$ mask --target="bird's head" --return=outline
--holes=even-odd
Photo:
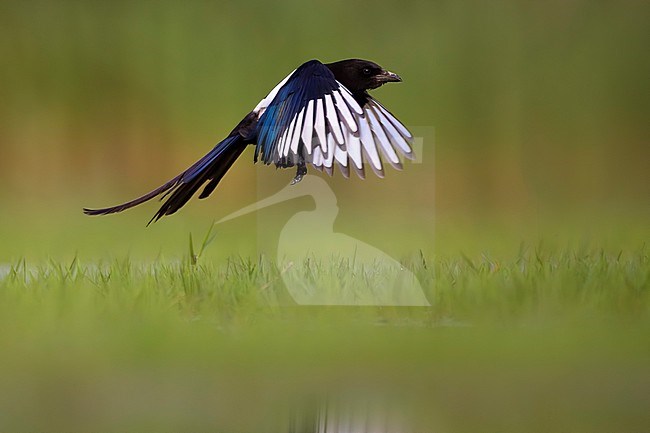
[[[337,80],[354,93],[377,88],[388,82],[398,82],[403,81],[397,74],[390,72],[373,62],[359,59],[349,59],[331,63],[326,65],[332,72]]]

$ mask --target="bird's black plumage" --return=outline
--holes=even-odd
[[[402,167],[398,152],[409,159],[413,156],[410,146],[412,135],[397,119],[367,92],[389,82],[401,81],[400,77],[369,61],[357,59],[350,59],[327,64],[312,60],[301,65],[274,88],[233,130],[228,136],[203,157],[183,172],[163,185],[136,199],[116,206],[99,209],[83,209],[87,215],[102,215],[123,211],[161,195],[165,201],[149,223],[175,213],[201,188],[200,199],[208,197],[235,161],[249,144],[255,144],[255,160],[281,167],[297,166],[296,183],[304,175],[308,164],[332,174],[335,163],[347,178],[352,167],[361,178],[365,176],[364,165],[369,165],[377,175],[383,176],[382,158],[398,169]]]

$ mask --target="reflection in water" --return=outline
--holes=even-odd
[[[281,270],[284,283],[295,302],[300,305],[369,305],[392,306],[430,306],[418,281],[413,273],[383,251],[346,234],[334,232],[333,227],[338,211],[336,196],[326,182],[318,176],[309,175],[297,184],[287,186],[273,196],[268,197],[223,218],[219,224],[268,206],[303,196],[312,196],[316,205],[315,210],[298,212],[289,219],[280,233],[275,265]],[[340,266],[336,269],[328,268],[329,273],[323,272],[321,264],[334,263]]]
[[[292,417],[288,433],[407,433],[413,430],[407,429],[407,423],[394,407],[386,401],[362,399],[351,399],[328,399],[326,402],[296,411]]]

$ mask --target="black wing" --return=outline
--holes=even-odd
[[[368,95],[364,98],[367,102],[361,106],[346,87],[336,80],[330,69],[315,59],[302,65],[291,74],[256,107],[260,116],[257,126],[257,138],[256,159],[260,158],[266,164],[274,163],[281,167],[291,166],[302,160],[331,174],[335,161],[344,174],[348,175],[350,166],[363,178],[365,160],[379,176],[384,176],[380,153],[393,167],[402,168],[398,152],[408,158],[412,158],[411,144],[413,137],[406,127],[377,101]]]

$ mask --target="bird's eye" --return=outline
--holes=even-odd
[[[362,73],[367,76],[369,76],[371,73],[372,72],[370,68],[363,68]]]

